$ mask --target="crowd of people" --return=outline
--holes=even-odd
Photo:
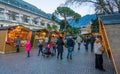
[[[62,61],[63,57],[63,55],[64,45],[68,50],[67,56],[66,56],[68,60],[72,60],[72,54],[75,49],[74,46],[76,42],[78,46],[77,50],[78,48],[78,52],[81,48],[81,43],[83,43],[85,47],[86,52],[88,52],[89,47],[88,46],[90,43],[90,48],[91,52],[94,52],[95,54],[95,68],[101,70],[101,71],[105,71],[105,69],[103,67],[103,55],[102,57],[104,49],[102,43],[101,39],[100,37],[88,36],[87,36],[83,38],[83,37],[79,35],[75,38],[71,37],[73,36],[67,36],[64,40],[62,37],[58,37],[58,38],[53,36],[51,37],[45,37],[45,39],[39,39],[38,46],[38,55],[39,57],[41,53],[42,56],[48,56],[46,57],[57,55],[57,59],[61,59]],[[30,51],[32,46],[30,40],[27,40],[27,41],[25,45],[27,53],[27,57],[30,57]],[[20,48],[19,49],[20,43],[20,39],[18,36],[15,40],[16,46],[16,52],[19,52]]]

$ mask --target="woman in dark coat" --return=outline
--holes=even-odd
[[[59,37],[57,41],[57,51],[58,49],[57,59],[59,59],[59,56],[62,61],[63,50],[63,47],[64,43],[62,39],[62,37]]]
[[[84,40],[84,45],[87,52],[88,50],[88,46],[89,40],[88,35]]]

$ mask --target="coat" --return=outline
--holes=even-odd
[[[20,45],[21,40],[18,36],[16,39],[15,37],[15,43],[16,45]]]
[[[63,47],[64,43],[62,39],[60,37],[57,42],[57,46],[58,52],[63,52]]]
[[[100,42],[98,43],[95,42],[94,47],[94,53],[97,54],[102,55],[104,50],[102,47],[101,43]]]
[[[25,44],[26,50],[28,53],[31,49],[31,45],[30,41],[27,41],[26,46]]]
[[[74,45],[74,43],[72,39],[73,38],[69,38],[68,37],[67,42],[68,47],[73,47]]]
[[[82,41],[82,39],[79,35],[77,38],[77,43],[81,43]]]

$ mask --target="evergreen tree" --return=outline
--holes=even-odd
[[[91,26],[92,33],[98,33],[99,31],[99,27],[98,18],[92,21],[93,22]]]

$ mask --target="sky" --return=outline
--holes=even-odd
[[[65,0],[23,0],[35,6],[40,9],[46,13],[53,13],[56,9],[56,8],[65,2]],[[70,6],[71,9],[78,13],[82,16],[89,14],[94,14],[95,12],[94,13],[94,8],[90,5],[85,5],[85,4],[81,6]]]

